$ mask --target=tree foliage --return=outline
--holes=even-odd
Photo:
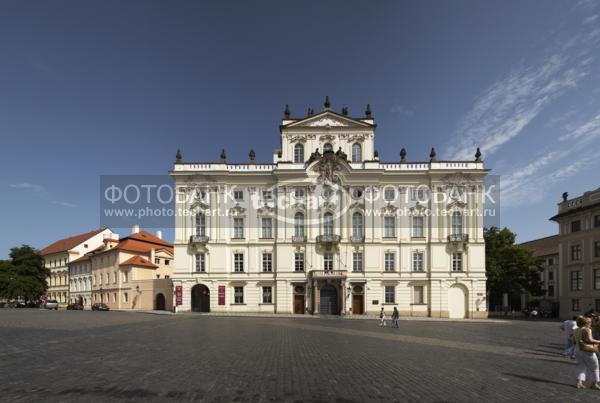
[[[542,291],[542,283],[540,274],[543,270],[541,259],[535,257],[525,248],[515,244],[516,234],[505,228],[501,230],[496,227],[492,227],[484,230],[486,257],[487,290],[496,293],[520,293],[525,291],[533,295],[540,295]]]
[[[27,245],[23,245],[19,247],[12,248],[9,255],[10,259],[5,261],[0,261],[0,298],[13,299],[21,298],[27,300],[36,300],[46,292],[47,286],[46,279],[50,276],[50,271],[44,265],[43,259],[39,254],[37,250]]]

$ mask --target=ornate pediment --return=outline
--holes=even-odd
[[[388,203],[388,204],[381,209],[381,212],[385,215],[392,215],[396,213],[397,209],[398,208],[394,206]]]
[[[246,209],[240,206],[239,203],[236,203],[236,205],[234,207],[230,208],[230,215],[240,215],[244,213],[245,213]]]
[[[258,214],[261,215],[270,215],[274,213],[274,208],[269,206],[266,204],[263,205],[263,206],[257,209]]]
[[[364,210],[365,206],[364,203],[356,201],[349,205],[349,208],[352,210]]]
[[[306,209],[304,203],[297,202],[291,206],[292,208],[293,209],[297,211],[305,211]]]
[[[351,127],[359,128],[371,127],[374,125],[350,117],[338,114],[332,111],[326,111],[316,115],[314,115],[288,124],[284,127],[296,127],[319,128],[331,128],[346,127],[353,128]]]
[[[192,210],[197,210],[195,209],[202,210],[207,210],[209,209],[209,205],[202,200],[195,200],[190,206]]]
[[[414,206],[409,209],[413,215],[421,215],[426,209],[426,207],[421,204],[421,203],[417,201],[417,202]]]

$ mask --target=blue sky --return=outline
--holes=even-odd
[[[408,160],[425,160],[434,145],[440,158],[472,158],[476,146],[481,146],[487,166],[503,179],[501,224],[517,231],[519,242],[555,233],[557,226],[549,221],[563,190],[575,195],[600,186],[600,4],[592,1],[323,1],[206,1],[202,2],[104,1],[3,1],[0,16],[0,134],[2,142],[0,162],[0,257],[6,256],[9,248],[26,242],[40,248],[57,239],[99,226],[99,176],[105,174],[165,174],[172,166],[176,149],[181,147],[185,160],[216,161],[223,146],[230,161],[246,161],[249,148],[255,148],[258,160],[268,162],[273,149],[279,146],[278,123],[287,102],[295,115],[303,116],[310,105],[320,111],[325,94],[330,96],[335,110],[348,105],[351,114],[362,114],[366,103],[371,103],[378,124],[376,146],[383,161],[397,161],[401,146],[408,150]]]

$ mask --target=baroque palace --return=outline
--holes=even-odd
[[[483,181],[487,173],[478,149],[471,161],[439,161],[433,148],[429,160],[422,162],[409,161],[405,149],[400,150],[400,161],[381,163],[374,142],[376,125],[369,105],[363,117],[349,117],[347,108],[335,113],[326,97],[323,111],[317,114],[310,108],[306,117],[293,118],[287,105],[280,126],[280,149],[273,151],[273,163],[257,163],[252,149],[247,163],[228,163],[224,150],[216,163],[184,162],[179,150],[172,172],[177,194],[175,228],[173,281],[176,311],[253,312],[292,314],[375,315],[383,306],[388,314],[396,306],[402,316],[477,318],[487,317],[485,254],[483,230]]]

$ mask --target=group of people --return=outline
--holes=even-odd
[[[399,328],[399,312],[397,308],[398,307],[394,307],[392,315],[392,322],[391,327],[394,328]],[[382,306],[379,316],[380,321],[379,322],[379,326],[381,327],[385,327],[386,325],[386,314],[384,309]]]
[[[589,313],[584,316],[580,316],[574,317],[570,320],[564,321],[561,327],[565,335],[565,348],[564,355],[570,358],[577,360],[577,373],[576,388],[581,389],[585,388],[586,376],[588,372],[592,375],[593,381],[589,388],[600,390],[600,371],[597,353],[599,352],[600,338],[600,316]]]

